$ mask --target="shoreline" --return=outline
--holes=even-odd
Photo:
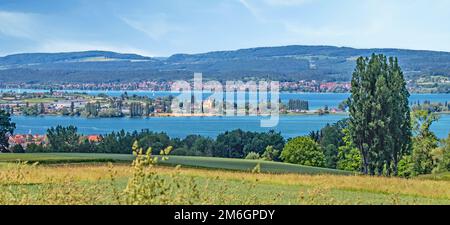
[[[123,93],[127,92],[140,93],[172,93],[176,94],[178,92],[173,92],[170,90],[142,90],[138,89],[126,90],[111,90],[95,89],[91,90],[75,89],[66,89],[68,90],[60,89],[52,89],[56,92],[78,93],[101,92],[119,92]],[[21,93],[29,91],[38,92],[47,92],[51,91],[47,89],[43,89],[35,88],[37,89],[29,88],[0,88],[0,92],[11,92],[9,91]],[[280,91],[280,93],[287,94],[351,94],[351,92],[314,92],[294,91]],[[435,95],[444,94],[450,94],[445,92],[410,92],[410,94],[415,94],[419,95],[424,94],[437,94]],[[208,93],[207,91],[203,93]]]
[[[192,115],[186,114],[163,114],[153,116],[141,117],[131,117],[127,116],[119,117],[93,117],[73,116],[69,116],[54,114],[47,114],[43,115],[32,116],[20,115],[12,115],[12,117],[25,117],[29,118],[50,117],[76,118],[89,119],[116,119],[114,118],[121,119],[123,118],[134,119],[161,118],[192,118],[215,117],[268,117],[271,115],[235,115],[229,116],[225,115],[221,115],[201,114],[203,115],[195,114],[190,114]],[[317,113],[313,112],[308,112],[306,113],[297,113],[279,114],[279,117],[283,117],[306,116],[315,116],[319,117],[334,116],[349,116],[348,112],[333,112],[322,114]],[[435,115],[450,115],[450,111],[446,111],[444,112],[436,112]]]

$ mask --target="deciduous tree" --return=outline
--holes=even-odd
[[[15,127],[15,123],[11,122],[11,118],[9,113],[3,110],[0,110],[0,152],[8,152],[9,144],[9,137],[14,134]]]
[[[324,167],[325,165],[325,158],[319,144],[315,142],[315,141],[308,137],[298,137],[289,141],[285,146],[281,154],[281,157],[285,162],[297,164],[309,166]]]

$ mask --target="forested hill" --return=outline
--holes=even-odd
[[[162,80],[191,79],[194,72],[202,72],[206,78],[226,80],[249,78],[249,79],[268,78],[283,81],[293,81],[305,79],[336,81],[348,81],[355,66],[355,61],[358,56],[368,56],[373,53],[382,53],[389,56],[397,56],[407,77],[414,78],[425,76],[439,75],[450,77],[450,53],[446,52],[408,50],[394,49],[358,49],[342,47],[322,46],[284,46],[282,47],[271,47],[244,49],[233,51],[221,51],[198,54],[176,54],[166,58],[154,58],[131,54],[124,54],[102,51],[95,51],[64,53],[32,53],[11,55],[0,58],[0,82],[23,82],[36,83],[59,82],[105,82],[151,80]]]

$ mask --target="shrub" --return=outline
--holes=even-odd
[[[356,148],[352,142],[350,134],[348,129],[344,129],[343,132],[344,134],[343,139],[344,145],[339,147],[338,149],[337,164],[337,169],[351,171],[359,171],[361,168],[361,155],[360,151]]]
[[[325,165],[325,158],[323,153],[319,145],[315,141],[308,137],[298,137],[288,141],[281,154],[281,157],[285,162],[297,164],[309,166],[324,167]]]
[[[261,158],[259,154],[260,153],[253,152],[249,152],[245,158],[245,159],[254,160],[259,160]]]
[[[409,155],[405,155],[407,156],[403,156],[403,158],[399,161],[398,166],[398,176],[408,178],[414,175],[412,159],[413,158]]]
[[[361,156],[359,151],[357,148],[345,146],[342,146],[338,148],[338,156],[337,169],[349,171],[359,171],[361,167]]]
[[[433,173],[438,173],[450,171],[450,134],[447,139],[443,140],[443,146],[439,148],[432,152],[433,156],[433,160],[435,161],[436,166],[433,170]]]
[[[13,153],[25,153],[25,151],[22,145],[18,144],[10,148],[10,151]]]
[[[267,146],[266,149],[262,155],[262,159],[268,161],[279,161],[279,159],[280,151],[273,148],[273,146]]]
[[[27,145],[26,150],[27,153],[40,153],[45,152],[48,150],[43,146],[45,145],[41,144],[38,145],[34,143],[30,143],[32,144]]]
[[[433,159],[432,153],[437,147],[437,139],[432,137],[423,137],[425,138],[418,137],[414,137],[412,158],[413,168],[414,175],[430,174],[435,166]]]

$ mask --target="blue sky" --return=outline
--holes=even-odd
[[[132,1],[118,0],[44,0],[36,1],[14,0],[0,0],[0,55],[25,52],[54,52],[94,50],[108,50],[120,52],[136,53],[151,56],[168,56],[175,53],[197,53],[218,50],[231,50],[241,48],[298,44],[305,45],[330,45],[363,48],[385,47],[450,51],[450,1],[446,0],[136,0]]]

